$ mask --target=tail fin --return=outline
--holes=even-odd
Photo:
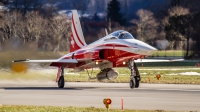
[[[72,10],[72,14],[71,27],[71,32],[70,36],[71,36],[70,48],[70,52],[72,52],[81,48],[82,47],[87,45],[84,39],[84,38],[80,22],[78,12],[77,14],[77,10]]]

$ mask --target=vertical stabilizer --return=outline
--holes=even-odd
[[[79,49],[84,46],[86,46],[86,44],[83,34],[80,22],[78,12],[77,14],[77,10],[72,10],[72,14],[71,27],[71,36],[70,34],[71,38],[70,47],[70,52],[72,52]]]

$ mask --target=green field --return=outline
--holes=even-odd
[[[196,67],[139,67],[139,69],[141,76],[141,82],[144,83],[154,83],[173,84],[200,84],[200,75],[194,75],[194,73],[196,74],[200,74],[200,69]],[[12,72],[8,69],[2,69],[0,73],[0,80],[5,80],[18,81],[22,80],[29,81],[35,80],[40,81],[55,81],[56,75],[57,70],[55,68],[54,72],[46,72],[50,70],[45,70],[45,68],[43,68],[42,71],[40,71],[34,70],[23,73],[18,73]],[[73,73],[73,71],[72,70],[66,69],[65,72],[66,72],[65,77],[65,81],[70,82],[99,82],[96,80],[88,80],[88,76],[86,71],[81,72],[77,73]],[[111,81],[107,81],[105,82],[116,83],[127,83],[129,82],[130,74],[129,76],[130,72],[127,68],[117,68],[119,69],[115,69],[119,72],[119,77],[116,79]],[[97,69],[95,69],[93,73],[92,77],[95,77],[97,73],[98,75],[99,70]],[[162,75],[161,76],[160,80],[157,80],[156,75],[158,74]],[[186,72],[186,75],[182,75],[180,74],[185,74]]]
[[[71,106],[67,107],[60,107],[44,106],[0,106],[0,112],[108,112],[106,108],[105,109],[101,108],[90,107],[86,108],[80,107],[75,107]],[[168,111],[160,110],[124,110],[124,112],[166,112]],[[109,112],[122,112],[121,110],[117,109],[111,109],[113,108],[109,109]]]
[[[153,54],[152,57],[165,57],[163,56],[170,57],[183,57],[184,55],[184,51],[180,50],[164,50],[162,51],[158,51]]]
[[[199,73],[200,73],[200,69],[195,69],[188,67],[187,69],[185,68],[178,69],[180,68],[175,69],[166,67],[162,67],[154,69],[153,67],[139,67],[139,69],[141,76],[141,82],[144,83],[155,83],[172,84],[200,84],[200,76],[198,75],[193,75],[189,73]],[[127,83],[129,82],[130,72],[128,69],[124,68],[120,68],[116,69],[119,73],[120,74],[118,78],[112,81],[108,81],[106,82],[121,83]],[[80,75],[67,75],[65,76],[66,81],[73,82],[84,82],[88,81],[88,77],[86,72],[82,72],[78,74]],[[96,70],[95,69],[93,76],[94,77],[100,71]],[[161,76],[161,77],[158,81],[156,77],[157,74],[160,74]],[[187,75],[180,75],[183,73],[188,73]],[[95,80],[90,80],[90,82],[93,81],[97,81]]]

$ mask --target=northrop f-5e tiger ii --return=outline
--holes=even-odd
[[[136,39],[128,32],[123,30],[119,30],[109,34],[96,41],[92,43],[87,45],[84,39],[80,22],[78,14],[76,10],[72,10],[71,31],[70,49],[70,53],[66,54],[60,58],[59,59],[49,60],[31,60],[27,59],[23,60],[16,60],[12,62],[51,62],[50,66],[53,66],[58,68],[58,70],[56,80],[57,83],[59,88],[64,88],[65,83],[64,78],[64,68],[71,68],[75,70],[73,71],[79,71],[91,69],[95,68],[99,68],[101,71],[97,74],[95,78],[99,81],[110,80],[112,80],[118,77],[119,73],[114,69],[112,68],[119,67],[127,67],[131,70],[130,77],[130,88],[137,88],[139,87],[141,78],[137,67],[135,63],[137,59],[141,59],[152,54],[157,51],[157,49],[149,45],[148,44]],[[88,73],[89,77],[90,77],[89,71]]]

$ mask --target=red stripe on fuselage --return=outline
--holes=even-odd
[[[100,45],[102,48],[102,46],[111,47],[133,47],[131,46],[126,45],[114,44],[103,44],[105,45]],[[132,48],[136,48],[138,47],[134,47]]]
[[[83,45],[81,46],[84,46],[83,42],[81,41],[76,29],[76,27],[74,21],[73,14],[72,16],[72,23],[74,27],[75,32],[79,42]]]

